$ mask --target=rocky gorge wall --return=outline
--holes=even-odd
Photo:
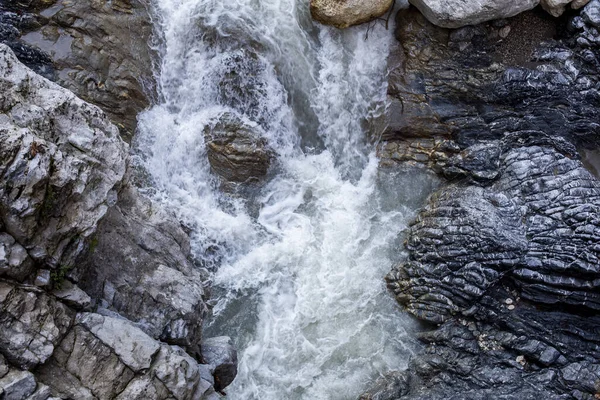
[[[432,169],[448,182],[433,194],[405,235],[410,259],[394,267],[387,277],[388,287],[407,311],[427,324],[419,338],[426,346],[412,361],[408,370],[383,377],[363,399],[540,399],[594,399],[599,394],[600,370],[598,326],[600,303],[598,263],[600,183],[581,161],[583,151],[596,149],[600,127],[599,57],[600,1],[594,0],[565,11],[566,2],[546,2],[541,6],[563,16],[555,20],[537,9],[514,16],[495,14],[479,24],[450,29],[434,25],[413,7],[396,14],[398,48],[390,61],[388,126],[378,147],[382,168],[396,168],[406,163]],[[58,2],[0,6],[0,52],[0,398],[11,399],[215,399],[236,375],[236,354],[228,337],[202,338],[202,324],[208,312],[206,272],[192,262],[188,233],[162,209],[138,192],[129,166],[128,142],[135,127],[135,115],[150,103],[152,92],[151,24],[145,6],[136,2]],[[246,158],[243,149],[258,147],[249,131],[230,140],[227,129],[212,147],[211,165],[218,174],[236,181],[239,168],[260,176],[268,166],[268,151]],[[227,155],[224,149],[233,141],[237,153]],[[387,12],[389,1],[368,15]]]
[[[557,20],[536,9],[511,18],[451,29],[436,27],[413,8],[398,13],[396,35],[399,41],[390,76],[391,121],[379,148],[384,168],[406,163],[420,164],[447,178],[448,183],[433,194],[407,232],[406,243],[410,256],[387,276],[388,287],[407,311],[429,325],[418,337],[426,345],[423,353],[416,355],[407,371],[382,378],[363,399],[541,399],[594,399],[599,393],[598,323],[599,275],[598,262],[598,200],[600,181],[584,167],[580,154],[597,147],[599,122],[598,35],[600,2],[592,1],[579,12],[570,11]]]

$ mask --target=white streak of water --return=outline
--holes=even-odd
[[[231,399],[354,399],[375,377],[392,369],[404,368],[410,352],[408,334],[410,321],[400,313],[384,286],[383,277],[402,252],[398,238],[413,207],[393,200],[420,175],[383,178],[364,133],[383,112],[386,94],[386,61],[392,35],[379,23],[366,35],[366,26],[341,31],[311,23],[306,0],[155,0],[163,41],[159,88],[162,102],[141,115],[136,147],[141,166],[147,171],[155,198],[160,201],[191,229],[195,256],[215,269],[213,280],[219,300],[209,333],[233,335],[239,345],[240,359],[238,378],[227,390]],[[279,158],[267,183],[245,200],[223,194],[208,165],[202,129],[225,111],[238,113],[246,122],[258,125]],[[247,211],[256,205],[257,213]]]

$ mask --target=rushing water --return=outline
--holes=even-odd
[[[411,213],[426,194],[432,181],[417,172],[379,172],[372,146],[365,140],[368,129],[377,134],[377,121],[385,110],[386,60],[393,34],[380,23],[341,31],[311,22],[307,0],[155,0],[161,57],[158,78],[160,103],[141,115],[136,150],[152,188],[147,191],[174,213],[191,231],[194,256],[213,272],[214,295],[217,301],[206,335],[230,335],[237,341],[240,361],[238,377],[226,391],[231,399],[355,399],[369,382],[387,371],[404,368],[411,352],[410,320],[402,315],[386,290],[382,277],[402,255],[400,235]],[[209,169],[202,128],[227,111],[236,113],[246,122],[255,124],[277,154],[277,161],[264,184],[240,195],[224,194],[219,181]]]

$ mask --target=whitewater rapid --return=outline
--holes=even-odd
[[[157,75],[159,102],[139,117],[139,130],[134,147],[138,165],[148,179],[145,191],[176,215],[191,233],[194,256],[199,264],[211,271],[215,303],[212,320],[207,323],[206,335],[229,335],[235,339],[239,353],[239,374],[227,391],[230,399],[354,399],[377,377],[391,370],[404,369],[414,346],[411,336],[412,322],[401,313],[384,286],[383,276],[403,255],[401,232],[434,181],[418,171],[381,172],[367,134],[376,138],[386,103],[386,63],[393,35],[380,23],[340,31],[311,22],[307,0],[239,0],[230,2],[202,0],[154,0],[160,61]],[[258,125],[278,158],[264,184],[241,194],[223,192],[220,180],[210,172],[202,128],[225,112],[235,112],[242,120]]]

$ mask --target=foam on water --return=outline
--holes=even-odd
[[[159,75],[160,103],[141,115],[135,147],[140,166],[146,171],[151,186],[146,190],[171,211],[191,230],[194,256],[214,271],[213,282],[218,301],[207,334],[225,334],[236,338],[240,360],[238,377],[227,390],[229,399],[353,399],[380,374],[405,367],[413,345],[409,338],[410,320],[401,314],[385,288],[383,277],[402,252],[399,236],[413,208],[403,192],[424,176],[413,174],[386,175],[377,169],[377,160],[365,137],[385,108],[386,83],[385,68],[392,34],[380,24],[372,27],[366,40],[366,26],[341,31],[311,23],[307,0],[155,0],[162,54]],[[279,157],[267,183],[246,200],[221,193],[219,180],[210,173],[202,130],[224,112],[235,112],[248,123],[257,125]],[[408,198],[422,199],[425,191],[416,189]]]

